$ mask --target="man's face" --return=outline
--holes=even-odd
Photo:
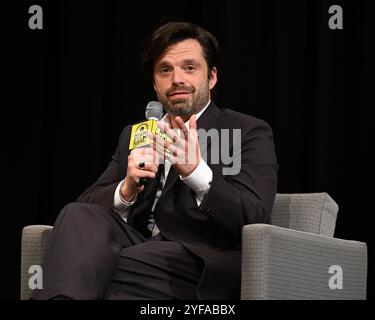
[[[198,41],[192,39],[188,39],[171,46],[166,51],[155,63],[154,68],[154,86],[159,100],[167,112],[174,116],[181,116],[184,121],[188,120],[192,114],[195,114],[205,107],[210,98],[210,90],[215,86],[217,79],[216,68],[213,68],[210,73],[210,80],[208,77],[208,66],[204,57],[202,48]]]

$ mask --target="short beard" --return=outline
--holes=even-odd
[[[184,99],[177,99],[173,101],[169,100],[167,97],[158,95],[159,100],[168,114],[175,116],[180,116],[186,122],[192,115],[197,113],[205,107],[209,100],[209,87],[207,81],[207,85],[203,87],[200,91],[195,90],[195,88],[192,88],[192,100]]]

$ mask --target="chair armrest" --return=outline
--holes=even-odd
[[[242,266],[242,278],[241,299],[366,299],[367,267],[367,247],[365,243],[361,242],[337,239],[275,226],[263,224],[246,225],[243,229]],[[334,265],[342,267],[342,289],[331,289],[329,285],[330,278],[338,275],[337,271],[329,274],[329,268]]]
[[[30,276],[33,275],[28,273],[30,266],[35,265],[41,265],[44,254],[48,241],[51,232],[53,227],[52,226],[38,225],[32,225],[24,227],[22,232],[21,255],[21,291],[20,296],[21,300],[25,300],[31,297],[32,290],[30,289],[28,284]]]

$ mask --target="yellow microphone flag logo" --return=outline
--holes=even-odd
[[[173,142],[157,125],[157,120],[148,120],[133,125],[129,145],[129,150],[136,148],[145,146],[150,145],[150,139],[146,133],[149,132],[156,135],[160,138],[165,140],[169,142]]]
[[[147,120],[149,121],[144,121],[133,125],[130,140],[129,146],[129,150],[131,150],[135,148],[146,146],[150,144],[150,139],[147,134],[149,132],[153,134],[156,132],[157,125],[157,121],[155,120]]]

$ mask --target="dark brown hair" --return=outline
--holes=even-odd
[[[206,30],[192,23],[186,22],[168,22],[155,30],[149,38],[144,42],[141,57],[146,72],[150,75],[153,81],[153,71],[155,62],[165,51],[168,47],[175,44],[188,39],[193,39],[199,42],[203,50],[204,57],[208,66],[209,76],[213,67],[218,67],[219,46],[216,38]]]

